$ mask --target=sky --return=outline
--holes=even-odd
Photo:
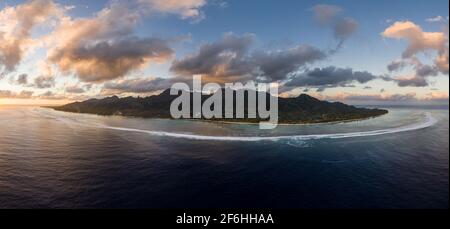
[[[220,84],[253,81],[259,83],[278,83],[281,96],[290,97],[305,93],[323,99],[354,104],[448,104],[449,85],[448,60],[448,0],[414,1],[358,1],[342,0],[338,1],[256,0],[136,0],[122,1],[100,0],[96,1],[80,0],[33,0],[29,1],[9,0],[0,0],[0,104],[59,104],[114,95],[125,96],[147,96],[159,93],[177,82],[190,82],[193,75],[202,74],[204,83],[211,82]]]

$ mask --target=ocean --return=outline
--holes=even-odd
[[[305,125],[283,125],[274,130],[259,130],[258,125],[250,125],[193,121],[129,118],[117,116],[109,117],[81,114],[64,113],[45,108],[16,106],[0,106],[0,208],[294,208],[298,209],[375,208],[401,209],[418,208],[449,208],[449,109],[400,108],[389,108],[389,115],[366,120],[344,123]]]

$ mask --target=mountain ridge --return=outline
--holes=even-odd
[[[388,110],[376,109],[360,108],[339,102],[333,102],[323,101],[306,94],[302,94],[297,97],[291,98],[278,98],[279,114],[279,124],[297,124],[318,123],[342,121],[347,121],[377,117],[388,113]],[[131,117],[172,119],[170,112],[170,106],[172,102],[179,95],[170,95],[170,89],[164,91],[160,94],[147,97],[128,97],[120,98],[116,96],[107,97],[102,99],[91,99],[81,102],[77,102],[51,108],[58,111],[104,115],[119,115]],[[247,114],[247,105],[244,111],[246,119],[211,119],[215,121],[247,122],[256,123],[264,120],[258,118],[254,119],[248,118]],[[202,94],[202,103],[212,95]],[[244,92],[246,102],[248,99],[248,92]],[[266,104],[269,106],[269,96],[266,96],[267,100]],[[233,91],[233,99],[236,95],[237,91]],[[192,92],[190,92],[192,102]]]

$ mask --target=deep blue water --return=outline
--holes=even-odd
[[[181,121],[151,120],[62,113],[39,108],[21,107],[0,107],[0,208],[203,208],[207,207],[224,208],[376,208],[449,208],[449,109],[426,110],[407,108],[400,109],[390,108],[391,114],[376,119],[344,124],[300,126],[282,126],[273,131],[261,132],[255,126]],[[274,136],[304,136],[362,132],[361,136],[340,138],[319,137],[315,139],[288,137],[279,140],[269,139]],[[428,113],[438,122],[434,125],[421,128],[404,128],[421,125]],[[208,140],[197,136],[208,136],[242,138],[242,140]],[[367,136],[363,133],[387,129],[405,131],[387,131],[383,134]],[[248,141],[256,136],[262,138]],[[115,127],[127,128],[122,131]]]

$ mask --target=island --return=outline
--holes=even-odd
[[[366,119],[380,116],[388,113],[388,110],[373,108],[373,109],[357,107],[338,102],[329,102],[320,100],[305,94],[301,94],[300,96],[292,98],[278,98],[279,124],[306,124],[321,123],[350,121]],[[170,108],[171,104],[179,95],[170,95],[170,90],[165,90],[162,94],[146,97],[127,97],[121,98],[114,96],[101,99],[91,99],[81,102],[77,102],[51,108],[58,111],[102,115],[106,116],[117,115],[132,117],[148,118],[171,119]],[[256,119],[248,118],[246,108],[245,113],[245,119],[212,119],[207,121],[219,121],[247,123],[257,123],[264,120],[257,118]],[[207,99],[212,95],[202,94],[202,101]],[[245,100],[249,98],[246,90],[245,95]],[[270,95],[267,95],[268,100]]]

